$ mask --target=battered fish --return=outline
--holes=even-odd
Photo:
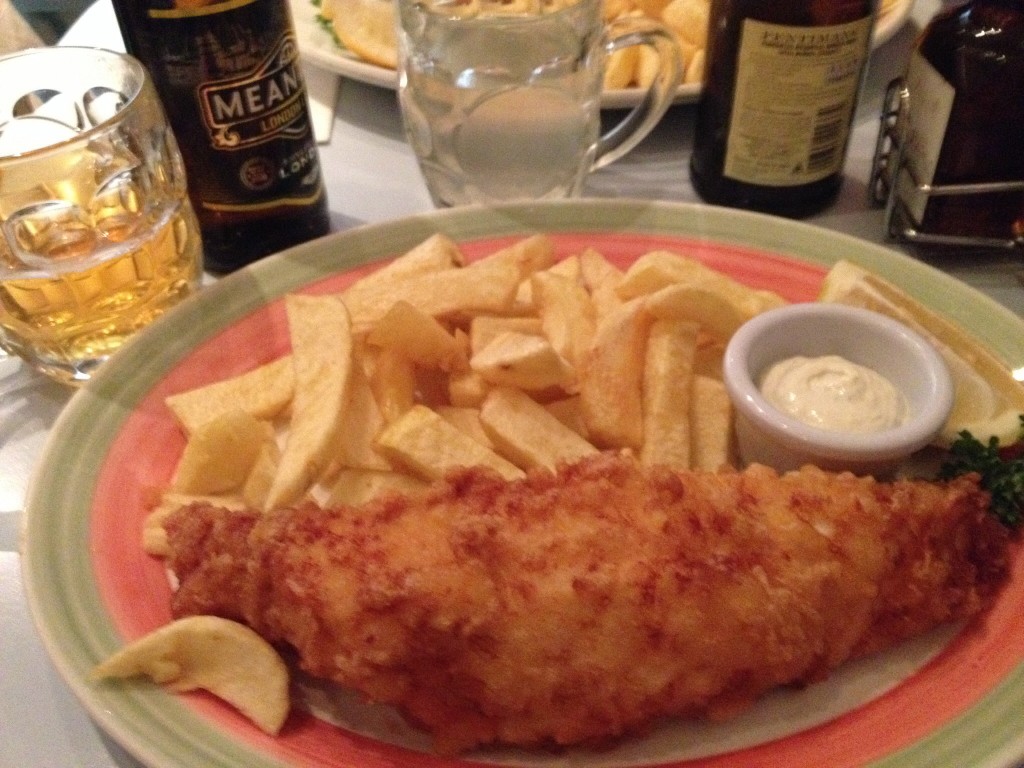
[[[907,481],[887,483],[809,468],[780,476],[763,466],[722,473],[651,470],[622,455],[603,454],[551,473],[538,472],[513,483],[482,470],[461,470],[419,496],[389,496],[359,508],[321,509],[312,505],[264,514],[194,506],[177,511],[167,522],[172,568],[181,581],[172,603],[175,615],[213,613],[244,621],[273,642],[295,648],[304,670],[360,691],[371,700],[391,704],[432,733],[437,751],[454,752],[485,744],[564,745],[599,742],[640,730],[664,716],[727,717],[776,686],[805,684],[820,679],[848,659],[883,649],[944,622],[970,617],[985,606],[1007,574],[1006,531],[987,513],[988,497],[970,476],[943,484]]]

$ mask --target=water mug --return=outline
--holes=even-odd
[[[626,154],[648,134],[674,100],[682,73],[681,56],[673,34],[658,22],[641,16],[604,23],[601,0],[398,0],[399,97],[406,134],[414,150],[432,198],[437,206],[571,197],[579,194],[587,174]],[[605,134],[601,134],[601,97],[604,61],[611,52],[633,45],[647,45],[657,53],[659,68],[648,90],[638,93],[638,105]]]

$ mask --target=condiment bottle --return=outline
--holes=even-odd
[[[703,88],[698,106],[690,170],[695,189],[707,202],[797,217],[809,215],[831,204],[840,189],[848,139],[869,52],[877,0],[712,0]]]
[[[896,186],[897,197],[922,242],[942,242],[948,236],[955,243],[1024,245],[1024,0],[975,0],[939,12],[920,35],[908,65],[905,81],[907,103],[900,174]],[[1015,183],[1015,188],[1003,191],[985,191],[1000,183]],[[949,185],[969,185],[958,194]]]
[[[182,151],[192,202],[200,223],[207,269],[218,272],[231,271],[270,253],[328,233],[329,215],[288,0],[114,0],[113,4],[128,51],[142,61],[150,71]]]

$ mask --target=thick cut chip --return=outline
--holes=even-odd
[[[558,354],[546,338],[529,334],[506,332],[496,337],[485,347],[470,358],[470,368],[491,384],[517,387],[529,390],[540,390],[552,387],[572,388],[575,379],[574,370],[564,358]]]
[[[571,256],[565,259],[556,262],[549,267],[532,273],[522,280],[518,289],[514,307],[512,311],[514,315],[522,316],[531,319],[536,319],[537,307],[533,284],[533,276],[542,273],[556,275],[577,282],[582,286],[582,279],[578,256]]]
[[[361,292],[372,290],[379,290],[381,286],[390,285],[399,280],[430,272],[435,272],[463,266],[465,262],[461,249],[450,237],[442,234],[434,234],[407,252],[397,257],[378,269],[362,277],[356,282],[343,291],[342,296],[347,302]]]
[[[775,292],[753,288],[709,267],[696,259],[682,256],[671,251],[652,251],[642,256],[631,265],[617,288],[619,295],[625,300],[644,295],[652,295],[670,286],[681,285],[720,297],[723,303],[735,308],[738,313],[748,319],[768,309],[783,305],[786,301]],[[689,318],[709,325],[713,318],[708,316],[702,318]],[[673,299],[667,298],[666,305]]]
[[[556,255],[554,242],[549,235],[538,234],[518,240],[511,245],[494,252],[478,260],[475,265],[481,268],[492,268],[497,266],[512,265],[518,270],[519,280],[524,280],[537,271],[549,268],[555,263]]]
[[[487,393],[491,388],[491,384],[475,371],[471,370],[451,376],[448,381],[448,398],[451,405],[457,407],[478,408],[482,403]]]
[[[241,495],[247,506],[257,509],[263,509],[278,469],[280,461],[280,450],[276,441],[270,441],[262,446],[259,453],[241,490]]]
[[[336,444],[350,398],[353,363],[353,341],[349,316],[344,303],[336,296],[288,295],[285,300],[291,338],[295,380],[295,390],[288,432],[277,473],[268,493],[265,507],[269,509],[290,504],[302,496],[320,476],[328,464],[330,451]]]
[[[480,410],[480,421],[499,453],[523,469],[544,468],[554,471],[559,462],[573,462],[598,452],[594,446],[564,424],[541,405],[520,390],[504,387],[494,389],[489,393]]]
[[[353,326],[358,332],[369,331],[397,301],[405,301],[436,318],[480,314],[504,314],[511,308],[521,279],[519,265],[509,259],[491,263],[476,262],[466,267],[427,272],[392,281],[377,283],[366,289],[345,296],[345,303],[349,310]]]
[[[721,292],[713,285],[676,284],[666,287],[646,297],[646,305],[649,312],[658,318],[699,323],[718,340],[727,341],[740,326],[752,317],[730,294]]]
[[[367,342],[372,345],[400,350],[416,364],[440,368],[446,371],[466,369],[467,363],[465,347],[438,320],[404,300],[395,302],[368,334]]]
[[[583,285],[582,271],[579,255],[572,255],[560,260],[544,271],[551,274],[558,275],[579,283]]]
[[[530,276],[538,271],[550,268],[556,264],[556,254],[554,242],[548,235],[539,234],[519,240],[511,245],[489,254],[478,261],[477,265],[481,267],[491,267],[503,265],[511,265],[517,268],[520,278],[513,300],[506,309],[506,313],[519,316],[533,314],[534,306],[530,281]]]
[[[367,301],[376,301],[379,294],[390,286],[405,279],[433,272],[444,271],[464,266],[464,257],[458,245],[446,235],[437,234],[430,237],[406,253],[394,259],[378,269],[362,277],[343,291],[341,295],[348,307],[360,306]]]
[[[694,368],[695,374],[704,375],[721,380],[723,376],[723,362],[726,342],[721,341],[706,333],[702,330],[698,337],[698,344],[695,355]]]
[[[588,294],[579,282],[549,271],[536,273],[532,278],[533,294],[542,325],[543,332],[556,352],[574,366],[579,366],[593,338],[596,324],[593,305]]]
[[[586,425],[582,413],[579,396],[575,395],[544,403],[545,409],[566,426],[584,438],[588,437]]]
[[[643,439],[642,383],[645,360],[645,345],[651,319],[645,309],[642,298],[620,305],[599,324],[592,344],[580,368],[580,397],[581,409],[590,439],[596,445],[603,448],[641,448]]]
[[[479,352],[498,336],[505,332],[513,332],[531,335],[542,336],[543,330],[540,318],[536,317],[513,317],[478,315],[471,320],[469,334],[471,353]]]
[[[325,507],[350,506],[359,506],[387,492],[393,492],[406,494],[419,491],[429,486],[422,480],[400,472],[363,469],[344,469],[337,475],[323,503]]]
[[[399,419],[386,427],[378,438],[378,445],[385,454],[399,465],[406,467],[420,477],[431,481],[443,478],[446,472],[457,467],[485,466],[495,470],[505,479],[516,479],[524,476],[523,471],[454,426],[430,409],[417,404]]]
[[[190,435],[178,464],[172,486],[179,493],[200,495],[219,494],[241,489],[264,446],[275,442],[275,431],[271,424],[257,419],[245,411],[235,409],[224,413],[201,425]]]
[[[242,374],[228,378],[194,389],[168,396],[165,402],[187,433],[191,434],[203,424],[226,412],[239,409],[260,420],[272,420],[286,408],[292,399],[294,388],[293,365],[290,356],[286,356]]]
[[[694,468],[712,471],[734,464],[733,439],[733,408],[724,384],[719,380],[697,374],[693,380],[691,399],[691,463]]]
[[[330,465],[325,477],[329,480],[340,467],[385,470],[391,470],[391,465],[376,451],[375,440],[385,420],[362,366],[357,364],[352,368],[348,405],[342,416],[342,424],[337,434]]]
[[[579,256],[582,281],[590,294],[596,317],[600,319],[608,314],[623,303],[617,289],[624,277],[623,271],[611,263],[599,252],[593,249],[586,249]]]
[[[231,704],[268,734],[276,734],[284,723],[290,707],[288,668],[272,646],[247,626],[216,616],[198,615],[175,620],[132,642],[95,667],[90,675],[95,679],[146,676],[176,692],[204,689]]]
[[[449,405],[441,405],[434,408],[439,415],[451,424],[482,444],[489,448],[494,449],[494,445],[481,424],[480,415],[480,409],[476,407],[461,407]]]
[[[410,409],[415,402],[416,382],[416,373],[414,364],[403,352],[395,349],[385,348],[373,355],[370,378],[370,387],[376,401],[377,406],[385,422],[394,421]]]
[[[691,464],[691,429],[690,404],[694,362],[699,325],[682,321],[657,320],[652,324],[646,346],[646,359],[643,381],[643,413],[644,435],[640,456],[641,462],[648,465],[665,464],[676,470],[687,470]]]

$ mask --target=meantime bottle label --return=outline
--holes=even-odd
[[[305,109],[305,90],[298,66],[298,51],[294,40],[290,35],[281,41],[273,53],[252,72],[245,75],[206,83],[199,88],[204,120],[214,146],[220,149],[232,149],[255,145],[278,136],[301,138],[309,133]]]
[[[191,196],[197,209],[230,214],[308,205],[324,195],[316,148],[308,113],[306,90],[286,4],[275,0],[143,0],[145,10],[134,10],[139,22],[133,31],[135,48],[145,54],[185,160]]]

